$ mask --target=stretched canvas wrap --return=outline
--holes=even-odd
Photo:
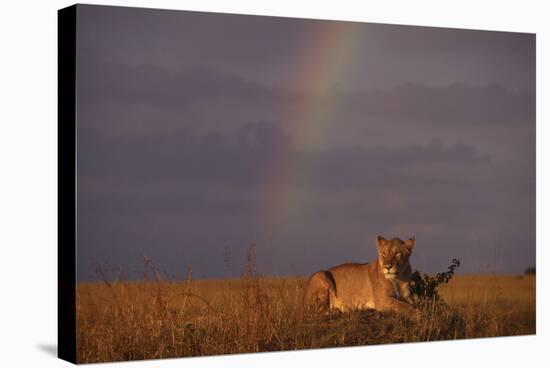
[[[121,7],[74,5],[59,11],[59,357],[77,363],[135,360],[535,334],[535,34]]]

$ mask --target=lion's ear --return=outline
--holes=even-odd
[[[376,238],[376,243],[377,247],[381,247],[386,243],[386,239],[383,236],[379,235]]]
[[[407,249],[409,252],[412,251],[413,248],[415,244],[415,237],[413,237],[409,239],[404,241],[404,244]]]

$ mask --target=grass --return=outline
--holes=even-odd
[[[301,299],[306,278],[298,277],[270,278],[256,276],[254,272],[247,272],[241,279],[165,281],[160,280],[133,282],[128,281],[79,283],[77,287],[77,360],[81,363],[257,352],[404,342],[409,342],[531,334],[535,334],[535,276],[484,275],[456,276],[438,290],[445,303],[429,303],[423,307],[420,318],[410,318],[390,312],[362,311],[316,315],[302,308]]]

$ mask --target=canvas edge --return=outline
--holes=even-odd
[[[58,358],[77,364],[76,347],[76,204],[76,39],[76,4],[68,7],[58,10],[58,135],[58,235]]]

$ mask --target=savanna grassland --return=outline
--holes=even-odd
[[[535,276],[489,275],[458,275],[437,289],[442,301],[423,303],[420,317],[410,317],[391,312],[361,311],[341,313],[317,314],[303,308],[301,303],[306,277],[267,278],[248,273],[238,279],[204,280],[163,281],[159,278],[152,281],[130,282],[130,281],[79,283],[77,287],[77,361],[81,363],[256,352],[406,342],[535,334]]]

